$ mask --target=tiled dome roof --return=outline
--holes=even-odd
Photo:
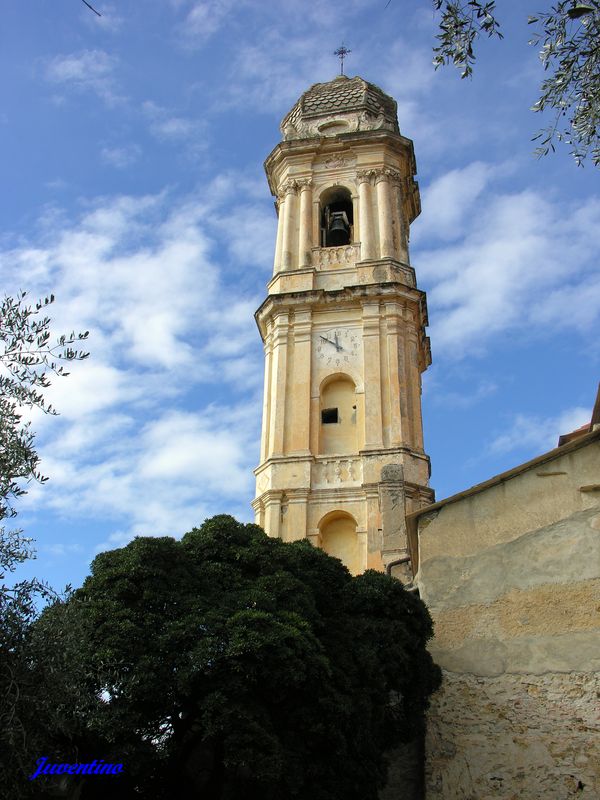
[[[318,125],[319,118],[331,118],[338,115],[342,117],[363,115],[367,120],[381,120],[381,126],[398,132],[397,113],[397,103],[378,87],[358,77],[350,78],[344,75],[339,75],[333,80],[326,83],[317,83],[304,93],[283,120],[281,126],[282,132],[293,130],[301,131],[310,128],[312,136]]]

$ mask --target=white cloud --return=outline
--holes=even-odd
[[[54,332],[90,329],[89,360],[73,364],[67,379],[55,378],[47,396],[60,412],[59,418],[34,418],[44,471],[52,480],[40,491],[34,486],[24,500],[24,508],[50,507],[60,514],[99,515],[119,525],[111,544],[122,543],[136,534],[178,534],[222,508],[223,499],[243,517],[248,518],[253,468],[258,455],[262,361],[260,339],[252,315],[261,298],[245,292],[239,282],[228,280],[212,252],[226,253],[232,196],[247,178],[231,174],[215,182],[218,192],[205,191],[174,202],[167,193],[138,197],[109,197],[90,203],[80,218],[44,233],[42,240],[0,253],[6,288],[28,275],[28,286],[34,298],[52,288],[58,298],[50,310]],[[267,203],[244,206],[249,219],[261,220]],[[206,404],[201,387],[211,384],[211,399],[221,396],[218,405]],[[245,256],[234,242],[233,262]],[[245,266],[257,260],[246,255]]]
[[[556,447],[559,436],[575,430],[590,421],[591,413],[589,408],[575,407],[566,410],[556,417],[539,417],[534,415],[518,414],[514,417],[508,430],[496,436],[487,447],[491,453],[502,454],[522,449],[529,450],[536,450],[541,453]]]
[[[275,26],[266,29],[260,39],[242,44],[238,49],[230,71],[231,77],[215,105],[217,110],[226,110],[232,107],[243,108],[254,107],[266,112],[286,113],[290,107],[310,85],[320,80],[322,75],[329,76],[332,71],[329,34],[321,27],[310,32],[293,35],[287,30],[278,30]],[[272,52],[277,52],[280,56],[274,61]]]
[[[143,389],[130,380],[125,370],[120,370],[98,359],[94,360],[89,359],[79,364],[74,364],[68,377],[55,377],[46,395],[54,407],[60,410],[61,417],[71,421],[81,420],[84,415],[93,415],[116,406],[121,403],[126,403],[137,399]],[[86,341],[85,346],[94,344]]]
[[[193,3],[187,13],[184,21],[178,26],[177,31],[180,42],[187,47],[194,48],[200,47],[221,28],[229,15],[241,5],[240,0],[200,0]]]
[[[258,424],[256,405],[249,402],[238,406],[207,407],[193,412],[170,410],[153,418],[126,439],[118,435],[112,440],[105,441],[100,459],[79,461],[55,452],[44,458],[44,466],[53,479],[44,490],[44,498],[50,507],[68,517],[75,507],[79,516],[102,514],[106,519],[127,520],[126,527],[117,530],[115,538],[101,544],[98,548],[125,544],[135,535],[176,535],[201,522],[204,517],[218,512],[221,503],[233,504],[242,517],[249,518],[251,511],[239,500],[250,495],[252,487],[251,469],[257,450]]]
[[[475,203],[488,186],[493,175],[498,171],[497,167],[480,162],[473,162],[465,167],[454,169],[442,175],[425,188],[422,194],[422,207],[427,211],[416,220],[411,231],[411,237],[415,245],[433,238],[451,241],[461,238],[467,225],[472,224]]]
[[[244,442],[227,421],[232,414],[231,410],[226,408],[208,408],[201,414],[171,412],[150,424],[141,435],[145,450],[153,455],[140,464],[140,475],[141,479],[160,480],[181,479],[182,475],[188,476],[194,481],[200,481],[211,491],[234,496],[247,489],[249,478],[246,466],[247,454],[244,450]],[[239,418],[239,414],[233,413],[234,417]]]
[[[142,105],[142,111],[149,121],[149,128],[152,135],[160,141],[186,142],[192,152],[202,151],[207,146],[206,135],[206,125],[203,121],[175,115],[165,108],[152,101],[145,101]]]
[[[440,177],[423,195],[433,203],[433,209],[426,207],[424,212],[432,221],[421,228],[413,258],[421,283],[428,291],[432,339],[438,352],[457,357],[483,350],[488,341],[510,330],[527,329],[530,335],[542,336],[549,325],[585,330],[598,320],[600,305],[597,253],[600,249],[600,200],[594,199],[582,205],[570,205],[534,191],[510,192],[492,191],[488,183],[499,171],[478,163]],[[564,314],[565,298],[573,299],[577,313]],[[457,192],[465,205],[457,209],[451,199]],[[436,237],[436,221],[440,218],[440,235]],[[454,231],[462,232],[462,236],[454,242]]]
[[[86,9],[82,9],[81,15],[89,28],[95,31],[99,29],[109,33],[117,33],[122,29],[124,22],[124,18],[117,13],[113,4],[107,3],[106,0],[91,0],[91,4],[96,10],[102,12],[100,17]]]
[[[386,74],[386,83],[385,90],[400,103],[408,98],[414,98],[426,92],[432,85],[436,79],[435,72],[431,63],[431,55],[428,50],[414,46],[408,41],[402,37],[398,37],[392,46],[382,54],[378,52],[378,58],[382,68],[382,74]]]
[[[451,391],[442,386],[436,385],[435,378],[431,380],[424,381],[424,388],[431,397],[434,404],[446,408],[470,408],[496,393],[498,388],[494,382],[488,380],[478,381],[474,381],[465,392]],[[424,378],[428,378],[427,374]]]
[[[52,544],[42,546],[41,551],[55,557],[60,557],[69,556],[74,553],[81,553],[83,549],[81,545],[77,543],[70,543],[66,544],[57,542]]]
[[[243,264],[247,265],[258,264],[267,268],[272,267],[273,259],[273,244],[275,240],[277,217],[272,208],[260,206],[243,204],[237,204],[231,207],[231,214],[222,218],[216,223],[220,229],[227,243],[228,250],[234,259]]]
[[[116,58],[99,49],[85,50],[67,55],[56,56],[47,63],[46,70],[46,78],[49,82],[69,88],[82,91],[93,91],[108,105],[113,105],[123,99],[116,93],[114,74],[117,63]]]
[[[104,162],[119,169],[125,168],[135,163],[138,159],[141,153],[141,148],[135,144],[118,147],[103,147],[100,152],[101,157]]]

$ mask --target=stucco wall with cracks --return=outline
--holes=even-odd
[[[570,797],[600,799],[600,434],[597,430],[510,472],[413,515],[412,527],[417,533],[419,565],[416,582],[436,624],[431,653],[444,672],[444,685],[432,699],[426,745],[426,800],[513,798],[560,800]]]

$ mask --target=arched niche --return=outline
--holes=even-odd
[[[334,557],[339,558],[352,574],[357,574],[362,571],[361,555],[357,533],[357,521],[348,513],[340,510],[331,512],[324,516],[319,525],[319,529],[321,537],[321,547],[325,552]]]
[[[319,206],[320,214],[320,246],[325,247],[343,246],[354,242],[354,211],[351,191],[345,186],[337,185],[326,189],[321,193]]]
[[[353,380],[346,374],[339,373],[326,378],[321,385],[319,404],[319,455],[343,455],[356,454],[358,450],[357,401],[356,386]]]

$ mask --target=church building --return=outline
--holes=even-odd
[[[287,540],[305,537],[343,561],[354,574],[407,561],[408,555],[403,519],[406,514],[434,501],[428,483],[431,465],[424,450],[421,411],[421,374],[430,363],[425,292],[419,291],[409,257],[409,226],[421,210],[413,145],[399,130],[396,102],[376,86],[359,77],[338,76],[332,81],[311,86],[281,122],[282,139],[264,163],[278,217],[273,276],[268,285],[268,296],[255,314],[265,349],[265,374],[260,463],[256,470],[256,497],[253,503],[257,523],[270,535]],[[381,517],[384,508],[394,512],[387,527]]]
[[[392,760],[389,783],[380,800],[485,798],[538,800],[599,799],[600,786],[600,392],[589,426],[561,438],[557,448],[436,504],[429,484],[430,464],[424,449],[421,413],[421,375],[430,363],[425,293],[418,288],[409,256],[409,227],[421,210],[412,141],[399,132],[395,100],[362,78],[341,76],[306,90],[281,123],[282,138],[264,164],[278,214],[273,276],[256,318],[266,352],[261,452],[256,474],[255,518],[269,535],[289,541],[303,537],[342,560],[355,575],[369,568],[385,570],[419,591],[434,620],[435,636],[429,649],[444,673],[442,687],[433,695],[427,721],[424,766],[420,754],[407,767],[399,753]]]

